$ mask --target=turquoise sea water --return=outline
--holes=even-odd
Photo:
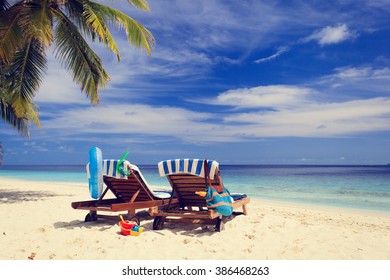
[[[232,192],[245,193],[254,198],[332,206],[390,212],[390,166],[333,166],[259,165],[221,165],[220,167],[225,186]],[[71,182],[84,184],[87,192],[88,188],[85,166],[2,166],[0,170],[0,178],[5,177],[38,181]],[[169,186],[168,180],[158,175],[157,166],[145,165],[138,166],[150,185]]]

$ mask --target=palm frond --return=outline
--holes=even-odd
[[[11,61],[13,56],[17,50],[25,44],[25,40],[27,40],[31,37],[34,37],[40,41],[46,47],[50,46],[52,42],[51,23],[51,17],[49,8],[46,1],[40,1],[43,5],[37,5],[36,3],[30,2],[25,3],[21,1],[5,11],[1,13],[0,28],[0,57],[7,65]]]
[[[23,38],[24,36],[19,24],[20,14],[23,8],[23,7],[19,5],[15,5],[9,9],[0,13],[0,58],[4,63],[8,63],[11,61],[16,49],[18,49],[23,43]]]
[[[23,117],[18,117],[13,107],[2,98],[0,96],[0,111],[1,119],[13,127],[16,128],[21,135],[29,137],[29,126],[31,119],[35,124],[36,126],[40,126],[37,111],[37,107],[32,103],[26,103],[26,111]]]
[[[7,90],[7,95],[9,96],[9,100],[15,112],[18,117],[23,117],[26,110],[26,103],[32,103],[33,98],[41,83],[43,76],[44,71],[45,73],[47,62],[46,56],[43,45],[36,38],[30,38],[23,47],[16,52],[14,58],[8,66],[6,67],[4,75],[3,87]]]
[[[91,2],[90,4],[94,10],[98,10],[106,19],[106,21],[110,22],[116,25],[119,29],[124,29],[128,38],[129,42],[136,46],[138,48],[144,48],[147,52],[149,56],[151,54],[151,50],[154,46],[155,42],[154,38],[150,31],[148,30],[142,25],[127,15],[122,12],[110,7],[96,3]]]
[[[39,5],[33,4],[35,3],[26,4],[26,10],[23,16],[24,20],[20,23],[23,30],[27,37],[32,36],[38,39],[44,46],[48,47],[52,44],[53,38],[51,30],[51,25],[52,19],[51,10],[46,0],[41,0],[43,1],[39,1]]]
[[[90,99],[92,103],[99,103],[98,89],[104,87],[108,81],[109,77],[102,65],[102,61],[90,47],[81,35],[75,25],[59,10],[56,10],[52,12],[56,18],[56,26],[54,36],[56,44],[55,49],[55,55],[61,62],[73,75],[73,79],[76,83],[80,84],[82,89]]]
[[[83,15],[86,19],[87,22],[92,28],[96,33],[100,39],[106,46],[108,48],[117,55],[118,62],[120,59],[120,54],[114,39],[106,25],[104,15],[99,8],[88,1],[84,2],[84,11]]]
[[[17,117],[15,113],[10,105],[5,103],[0,99],[0,109],[1,119],[10,125],[14,127],[23,135],[27,135],[29,130],[28,123],[25,118],[23,118]]]
[[[88,24],[86,19],[83,15],[84,11],[83,0],[69,0],[64,3],[64,7],[67,15],[80,30],[83,34],[87,36],[93,41],[96,39],[97,35],[95,31],[91,28],[90,24]]]
[[[146,0],[128,0],[129,3],[133,6],[139,9],[144,10],[150,11],[149,5],[148,4]]]

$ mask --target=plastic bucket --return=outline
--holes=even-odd
[[[131,231],[134,226],[137,225],[136,222],[132,222],[132,221],[125,220],[124,222],[120,221],[119,224],[119,225],[121,229],[121,234],[126,236],[131,234]]]

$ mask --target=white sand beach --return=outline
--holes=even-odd
[[[139,236],[121,236],[118,224],[119,220],[101,220],[94,222],[85,223],[84,218],[88,211],[71,209],[71,202],[90,199],[87,186],[73,184],[24,181],[0,178],[0,238],[1,242],[0,259],[5,260],[96,260],[126,260],[130,259],[147,260],[202,260],[209,259],[216,260],[235,259],[248,260],[390,260],[390,215],[381,213],[357,211],[342,209],[265,201],[252,199],[248,206],[248,216],[240,215],[227,222],[225,230],[219,233],[213,231],[211,227],[204,226],[167,224],[162,231],[152,231],[153,219],[146,217],[140,223],[146,230]]]

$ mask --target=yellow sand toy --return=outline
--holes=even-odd
[[[207,192],[203,191],[196,191],[195,193],[200,196],[203,197],[205,197],[207,194]]]

